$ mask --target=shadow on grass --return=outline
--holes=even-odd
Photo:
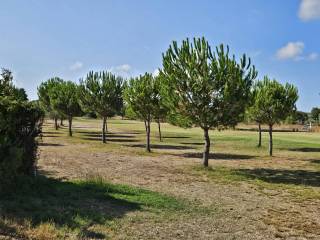
[[[151,149],[156,149],[173,150],[187,150],[194,149],[194,147],[185,146],[175,145],[163,145],[155,144],[151,144]],[[133,145],[127,145],[130,147],[140,148],[144,148],[147,146],[144,144],[135,144]]]
[[[185,136],[166,136],[162,138],[165,139],[186,139],[191,137]]]
[[[308,147],[304,147],[302,148],[291,148],[287,149],[290,151],[303,152],[320,152],[320,148],[314,148],[310,147],[312,148]]]
[[[93,232],[89,227],[95,224],[107,224],[107,222],[114,219],[123,217],[127,212],[139,210],[160,209],[166,209],[173,210],[181,208],[181,204],[175,199],[158,193],[122,185],[116,185],[107,183],[100,180],[77,181],[69,182],[40,176],[34,179],[23,179],[24,183],[19,189],[14,192],[3,194],[0,199],[1,219],[13,219],[21,223],[26,220],[31,221],[32,228],[44,223],[54,223],[55,227],[78,233],[80,239],[105,239],[106,236],[98,232]],[[6,232],[5,235],[14,237],[16,231],[10,227],[6,228],[2,228],[0,223],[0,230]]]
[[[210,153],[209,155],[209,159],[214,160],[248,160],[254,158],[255,158],[255,156],[249,155],[237,154],[219,153]],[[188,158],[201,158],[203,157],[203,153],[202,152],[198,153],[186,153],[180,154],[177,156]]]
[[[303,170],[292,170],[272,169],[268,169],[261,168],[257,169],[240,169],[235,171],[236,173],[249,179],[257,180],[261,180],[265,182],[272,183],[282,184],[303,185],[316,187],[320,187],[320,172]]]
[[[62,132],[59,132],[58,130],[56,131],[43,131],[42,133],[45,137],[46,134],[51,135],[58,134],[62,134]]]
[[[187,145],[191,145],[204,146],[204,143],[202,142],[181,142],[181,144]]]
[[[312,163],[319,164],[320,164],[320,160],[311,160],[310,162]]]
[[[116,134],[108,133],[107,135],[106,133],[106,138],[133,138],[136,136],[121,134]],[[102,134],[101,133],[93,132],[85,132],[87,133],[82,133],[84,136],[93,137],[101,138],[102,136]]]
[[[106,142],[113,142],[126,143],[139,142],[138,140],[134,139],[118,139],[110,138],[106,137]],[[80,139],[91,141],[98,141],[102,142],[102,141],[101,137],[83,137]]]
[[[61,146],[65,146],[63,144],[51,143],[43,143],[41,142],[37,145],[42,146],[55,146],[53,147]]]
[[[43,138],[56,138],[61,137],[63,136],[57,135],[43,135]]]
[[[131,135],[141,134],[143,133],[135,131],[125,132],[112,132],[108,131],[107,134],[108,135],[112,136],[113,135],[121,135],[119,136],[127,135]],[[101,135],[102,133],[102,131],[98,130],[100,131],[75,131],[78,133],[84,134],[84,135],[88,134],[91,135],[89,134],[96,135]],[[132,137],[134,136],[130,136]]]

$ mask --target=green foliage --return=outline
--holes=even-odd
[[[163,112],[162,112],[160,100],[161,98],[159,90],[159,82],[151,75],[153,74],[145,73],[146,74],[130,80],[124,92],[124,98],[126,102],[128,108],[132,114],[141,119],[145,122],[146,126],[147,140],[146,149],[149,153],[151,151],[150,144],[150,123],[154,117],[159,121],[159,118],[162,117]]]
[[[154,94],[156,97],[154,100],[154,105],[153,114],[154,118],[158,121],[165,120],[170,110],[166,105],[164,102],[164,98],[163,97],[161,94],[161,84],[162,86],[161,78],[157,76],[158,77],[153,77],[154,81]]]
[[[130,111],[134,112],[137,117],[143,120],[147,121],[151,121],[156,111],[158,106],[159,92],[157,89],[156,83],[152,75],[153,74],[145,73],[145,75],[142,75],[136,78],[132,78],[129,82],[127,87],[124,92],[124,98],[127,104]]]
[[[311,112],[311,116],[312,120],[313,120],[317,123],[319,123],[320,109],[320,108],[315,107],[313,108],[312,108]]]
[[[172,112],[182,116],[180,119],[184,119],[183,124],[184,125],[186,117],[195,125],[204,129],[217,128],[224,126],[233,126],[241,120],[247,102],[249,97],[250,88],[253,80],[257,74],[254,67],[250,67],[251,65],[250,58],[248,62],[245,55],[240,59],[240,63],[236,63],[235,57],[229,57],[229,48],[225,49],[222,45],[216,48],[216,52],[212,52],[211,48],[206,40],[202,39],[194,39],[193,44],[189,42],[189,39],[183,41],[181,46],[174,42],[163,56],[163,68],[160,72],[160,76],[162,80],[162,91],[166,101]]]
[[[80,80],[79,95],[79,99],[82,108],[86,111],[90,111],[94,112],[103,117],[111,117],[120,111],[123,105],[122,94],[123,84],[123,80],[121,77],[117,77],[109,72],[90,72],[87,76],[85,80]]]
[[[11,187],[14,182],[19,175],[29,175],[34,174],[35,167],[37,143],[36,138],[40,134],[43,113],[37,105],[26,101],[27,98],[24,90],[17,89],[12,83],[12,78],[7,74],[11,71],[6,70],[2,75],[2,79],[0,81],[0,173],[1,179],[0,186],[0,190],[4,187]]]
[[[85,80],[80,80],[79,93],[79,101],[84,111],[90,111],[94,112],[99,115],[103,118],[102,140],[105,144],[106,140],[106,134],[107,118],[111,117],[120,112],[123,107],[122,93],[123,89],[123,80],[121,77],[117,77],[113,74],[109,72],[90,72],[87,76]]]
[[[300,111],[294,111],[288,118],[287,116],[286,122],[290,124],[303,124],[307,123],[307,122],[309,118],[308,113]]]
[[[256,84],[255,93],[253,104],[250,109],[250,111],[254,119],[259,119],[260,122],[265,124],[272,125],[279,123],[287,118],[291,114],[293,113],[296,108],[295,104],[298,98],[298,92],[297,88],[292,85],[287,83],[284,86],[275,80],[271,80],[267,77],[264,77],[264,80],[259,82]]]
[[[0,97],[10,97],[16,100],[22,101],[26,101],[28,100],[27,95],[24,89],[15,87],[12,82],[13,80],[13,76],[11,71],[7,69],[2,68],[0,76],[1,76],[0,81]]]
[[[253,119],[259,123],[265,124],[269,125],[269,155],[272,156],[273,152],[273,142],[272,137],[273,125],[280,122],[285,120],[289,116],[296,110],[295,104],[298,98],[298,92],[297,88],[292,85],[287,83],[284,86],[275,80],[270,80],[266,75],[263,81],[258,82],[255,87],[254,94],[252,105],[249,110]]]
[[[199,126],[204,130],[205,148],[203,158],[204,165],[207,166],[209,157],[210,141],[208,130],[214,128],[219,129],[227,127],[234,127],[237,123],[243,119],[245,108],[250,97],[250,89],[252,82],[257,76],[257,72],[245,55],[241,58],[239,64],[234,57],[229,57],[229,48],[225,49],[223,45],[218,46],[215,52],[212,51],[208,42],[203,38],[195,38],[192,44],[188,39],[183,41],[180,47],[175,40],[164,55],[163,53],[163,68],[160,72],[161,84],[161,91],[164,104],[171,110],[169,115],[172,122],[183,127]]]
[[[49,94],[50,94],[50,103],[52,107],[65,115],[69,117],[72,117],[78,115],[81,111],[78,101],[78,97],[77,93],[78,89],[77,85],[71,81],[62,81],[61,83],[56,85]]]
[[[38,88],[38,96],[40,104],[40,105],[48,115],[50,118],[55,119],[63,117],[63,113],[53,105],[53,98],[55,97],[54,93],[55,89],[58,85],[62,84],[63,80],[61,78],[55,77],[50,79],[45,82],[41,83],[39,87]]]

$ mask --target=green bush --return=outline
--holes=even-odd
[[[0,177],[0,188],[7,186],[12,186],[18,176],[25,175],[31,175],[35,173],[36,154],[37,146],[37,137],[41,131],[41,126],[43,115],[42,111],[38,107],[31,103],[26,101],[17,100],[9,96],[6,97],[0,96]]]

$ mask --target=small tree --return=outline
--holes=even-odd
[[[82,107],[88,111],[92,111],[101,116],[103,120],[102,129],[102,139],[103,143],[106,143],[107,121],[107,117],[112,117],[118,112],[119,112],[123,105],[122,95],[123,79],[112,74],[108,72],[102,72],[98,73],[90,72],[87,76],[85,80],[80,81],[79,93],[80,95],[79,100]]]
[[[275,80],[271,80],[266,76],[262,82],[258,82],[253,107],[259,114],[259,116],[263,123],[268,124],[269,128],[269,155],[272,156],[273,152],[273,136],[272,138],[273,126],[274,124],[279,123],[287,118],[296,108],[295,104],[298,98],[298,92],[297,88],[292,85],[287,83],[284,86]]]
[[[54,87],[52,92],[50,92],[50,101],[54,109],[59,109],[57,110],[66,116],[67,116],[69,125],[68,124],[69,132],[69,136],[72,136],[72,123],[73,117],[80,113],[81,111],[78,101],[78,87],[74,82],[68,81],[63,81],[55,87]]]
[[[3,68],[1,69],[0,78],[0,96],[5,96],[3,97],[9,96],[13,97],[15,100],[20,101],[27,101],[28,99],[27,95],[24,89],[22,88],[17,88],[13,83],[13,76],[12,72],[8,69]]]
[[[156,76],[158,77],[154,77],[154,96],[156,97],[154,100],[154,111],[153,116],[154,114],[154,119],[157,123],[158,125],[158,129],[160,143],[162,140],[161,125],[161,121],[164,121],[169,112],[169,108],[165,105],[164,100],[160,93],[161,89],[161,81],[160,77]]]
[[[264,113],[255,105],[255,100],[257,96],[257,93],[259,89],[257,84],[256,83],[253,87],[252,92],[250,99],[250,105],[248,109],[248,111],[249,119],[256,122],[258,125],[258,131],[259,135],[258,139],[258,143],[257,147],[261,147],[262,143],[262,132],[261,125],[263,122]]]
[[[241,120],[249,97],[252,80],[256,78],[257,74],[254,67],[251,67],[250,58],[248,62],[245,55],[241,58],[239,64],[234,57],[229,57],[229,48],[225,49],[222,45],[216,48],[216,52],[213,52],[207,41],[203,38],[201,39],[194,39],[193,44],[189,42],[189,39],[183,41],[181,47],[174,41],[165,54],[163,54],[163,68],[160,72],[160,76],[162,80],[162,91],[166,103],[173,113],[174,119],[179,125],[179,118],[183,124],[190,123],[203,129],[205,142],[205,146],[203,156],[203,165],[207,167],[208,163],[210,147],[209,129],[234,126]]]
[[[313,108],[312,108],[311,112],[311,116],[312,120],[313,120],[318,124],[319,124],[320,110],[319,108],[315,107]]]
[[[59,86],[58,85],[62,84],[63,80],[61,78],[55,77],[41,83],[37,90],[38,90],[38,96],[40,103],[41,106],[54,121],[54,126],[57,131],[58,129],[58,118],[63,114],[57,110],[53,104],[53,97],[56,97],[53,93],[55,88]]]
[[[134,78],[129,81],[128,85],[125,90],[124,94],[124,98],[127,104],[129,109],[139,118],[145,121],[146,127],[146,151],[151,152],[150,141],[150,127],[151,121],[154,115],[155,109],[159,98],[158,93],[155,89],[155,82],[152,74],[146,73],[144,75]]]

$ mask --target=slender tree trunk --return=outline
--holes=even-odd
[[[147,136],[146,143],[146,150],[147,152],[151,152],[150,143],[150,120],[147,120],[146,123],[146,138]]]
[[[160,142],[162,142],[162,137],[161,130],[161,126],[160,119],[158,119],[158,124],[159,138]]]
[[[54,124],[55,130],[58,130],[58,119],[56,118],[54,118]]]
[[[102,133],[102,142],[105,143],[106,143],[106,117],[103,117]]]
[[[272,129],[273,127],[270,123],[269,128],[269,155],[272,156],[273,154],[273,138],[272,133],[273,129]]]
[[[259,134],[258,147],[261,147],[262,143],[262,139],[261,124],[259,123],[258,122]]]
[[[60,121],[60,125],[63,126],[64,126],[63,121],[65,119],[61,118]]]
[[[148,121],[144,120],[145,127],[146,133],[147,131],[147,122]]]
[[[72,134],[72,116],[68,116],[69,128],[69,135],[71,138]]]
[[[208,167],[209,154],[210,150],[210,142],[209,133],[209,129],[206,128],[202,130],[204,130],[204,137],[205,143],[203,155],[203,163],[204,167]]]

